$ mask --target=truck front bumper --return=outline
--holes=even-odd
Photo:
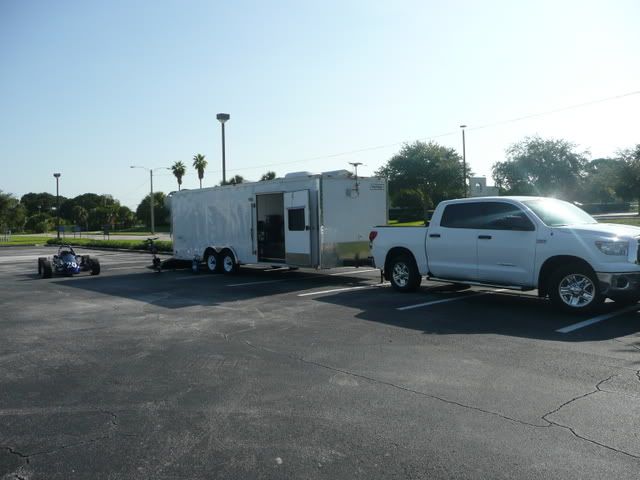
[[[640,273],[596,273],[599,281],[601,293],[611,298],[630,297],[640,296]]]

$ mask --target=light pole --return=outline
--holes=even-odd
[[[222,129],[222,165],[223,181],[223,185],[226,184],[226,173],[225,150],[225,122],[230,119],[230,115],[226,113],[218,113],[216,116],[217,120],[220,121]]]
[[[463,192],[464,192],[463,196],[467,198],[466,169],[466,153],[465,132],[465,128],[468,126],[463,124],[464,125],[459,125],[462,130],[462,138],[463,160]]]
[[[163,169],[170,170],[170,167],[163,167],[149,168],[142,166],[133,166],[133,165],[129,168],[139,168],[144,169],[149,171],[150,177],[150,205],[151,227],[151,235],[155,234],[155,229],[154,208],[153,183],[153,171],[156,170]]]
[[[60,237],[60,216],[59,211],[60,207],[59,198],[59,179],[61,175],[60,173],[54,173],[53,176],[55,177],[56,181],[56,224],[57,238],[59,241]]]

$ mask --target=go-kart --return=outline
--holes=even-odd
[[[70,245],[61,245],[58,250],[58,253],[54,255],[49,259],[48,257],[38,257],[38,275],[42,278],[50,278],[53,274],[58,275],[71,276],[82,272],[89,271],[91,275],[98,275],[100,272],[100,263],[97,258],[93,258],[88,255],[77,255]]]

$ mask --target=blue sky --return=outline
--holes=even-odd
[[[181,159],[190,167],[193,154],[204,153],[209,161],[203,185],[215,185],[221,180],[220,127],[214,116],[220,111],[232,114],[227,127],[227,174],[256,179],[264,172],[319,171],[349,168],[348,162],[363,161],[362,174],[371,174],[399,150],[402,142],[431,139],[461,150],[459,124],[467,123],[467,159],[474,173],[490,175],[492,163],[503,160],[506,146],[530,134],[567,139],[599,158],[640,142],[640,94],[632,95],[563,112],[495,126],[480,127],[504,120],[640,90],[640,28],[640,4],[637,0],[587,1],[340,1],[304,2],[34,1],[0,0],[0,189],[19,195],[32,191],[55,191],[54,171],[61,171],[61,194],[71,197],[85,192],[108,193],[134,208],[148,191],[148,173],[128,168],[131,164],[161,168]],[[154,177],[155,191],[177,189],[171,173],[159,170]],[[184,187],[197,188],[196,172],[188,167]]]

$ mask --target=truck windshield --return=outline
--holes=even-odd
[[[570,203],[553,199],[524,200],[523,203],[533,211],[547,226],[555,227],[569,225],[592,224],[598,223],[595,219],[578,207]]]

